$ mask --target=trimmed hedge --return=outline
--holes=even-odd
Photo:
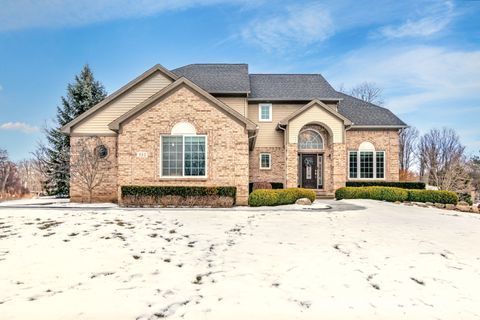
[[[313,202],[316,198],[316,193],[312,190],[300,188],[291,188],[287,189],[258,189],[252,192],[249,197],[249,205],[254,207],[261,206],[273,206],[291,204],[295,203],[297,199],[304,198],[308,198]]]
[[[407,189],[425,189],[426,186],[424,182],[407,182],[399,181],[401,182],[391,181],[347,181],[346,184],[347,187],[369,187],[373,186],[392,187]]]
[[[373,186],[371,187],[345,187],[337,189],[335,193],[336,200],[347,199],[366,199],[383,200],[392,202],[399,201],[406,201],[408,198],[408,190],[400,188],[388,187]]]
[[[122,197],[131,197],[135,198],[146,197],[160,198],[166,196],[194,197],[207,197],[211,196],[226,197],[236,198],[236,187],[212,187],[190,186],[121,186],[121,193]]]
[[[447,204],[457,204],[459,200],[458,196],[455,192],[443,190],[409,190],[409,196],[408,201],[419,202],[427,202]]]
[[[427,202],[449,204],[457,204],[458,200],[458,196],[454,192],[441,190],[429,190],[407,189],[387,187],[372,186],[374,187],[345,187],[337,189],[335,193],[336,200],[347,199],[368,199],[381,200],[393,202],[399,201]]]

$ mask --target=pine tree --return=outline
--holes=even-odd
[[[66,97],[61,97],[61,106],[57,106],[56,124],[54,128],[46,128],[46,134],[48,146],[46,151],[47,161],[47,190],[50,195],[67,196],[69,193],[69,159],[70,137],[60,131],[60,128],[82,113],[89,109],[105,98],[107,94],[103,86],[99,81],[95,80],[92,72],[87,63],[83,68],[80,74],[75,76],[74,83],[68,84]]]

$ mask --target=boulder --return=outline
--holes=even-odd
[[[469,212],[471,211],[471,207],[467,204],[468,205],[457,204],[456,209],[463,212]]]
[[[434,206],[438,208],[445,208],[445,204],[441,203],[435,203]]]
[[[297,200],[296,200],[295,204],[300,205],[311,205],[312,203],[310,199],[306,198],[301,198]]]
[[[445,208],[449,210],[454,210],[455,209],[455,205],[453,204],[447,204],[446,203]]]
[[[469,206],[469,204],[467,202],[463,201],[459,201],[457,205],[464,206]]]
[[[480,207],[475,205],[473,205],[471,209],[472,209],[471,211],[475,213],[480,213]]]
[[[431,202],[426,202],[425,205],[429,206],[433,206],[434,204]]]

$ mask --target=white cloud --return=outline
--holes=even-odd
[[[480,90],[480,51],[465,51],[449,50],[444,48],[424,46],[420,47],[395,47],[378,49],[372,48],[356,51],[339,58],[338,62],[329,69],[328,76],[335,83],[344,83],[348,87],[364,81],[370,81],[375,82],[384,88],[388,104],[392,110],[402,113],[413,111],[421,107],[439,102],[445,104],[446,101],[476,101]]]
[[[439,1],[441,2],[436,2],[431,6],[427,6],[422,15],[415,20],[409,19],[401,25],[395,26],[387,26],[380,29],[380,33],[385,37],[390,38],[417,37],[426,37],[437,33],[445,29],[449,25],[453,18],[454,6],[451,1]]]
[[[35,126],[32,126],[26,123],[22,122],[5,122],[7,123],[0,124],[0,130],[18,131],[29,134],[30,133],[38,132],[39,128]]]
[[[267,51],[278,50],[283,50],[289,47],[296,46],[305,46],[314,44],[325,40],[334,34],[334,25],[329,12],[317,2],[309,5],[301,5],[288,7],[282,12],[278,14],[269,16],[263,16],[249,23],[242,31],[241,35],[245,41],[259,45]]]
[[[84,25],[92,23],[118,19],[153,15],[163,11],[172,10],[184,9],[197,6],[205,6],[228,2],[229,3],[246,5],[255,5],[255,0],[229,0],[225,1],[219,0],[138,0],[134,1],[128,0],[45,0],[41,1],[21,0],[5,0],[1,2],[0,19],[0,31],[22,29],[36,27],[51,27],[74,26]]]

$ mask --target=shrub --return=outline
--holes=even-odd
[[[441,190],[409,190],[409,194],[408,201],[419,202],[430,202],[434,203],[453,204],[457,204],[459,199],[457,194],[453,192],[449,191]]]
[[[272,189],[272,184],[268,182],[254,182],[253,185],[253,191],[259,189]]]
[[[122,201],[124,205],[144,205],[153,206],[157,205],[166,206],[208,206],[213,207],[217,206],[222,207],[228,206],[229,203],[234,204],[236,195],[236,187],[199,187],[195,186],[191,187],[183,186],[122,186],[121,191]]]
[[[259,189],[252,192],[249,197],[249,205],[254,207],[259,206],[273,206],[280,205],[291,204],[295,203],[297,199],[304,198],[308,198],[313,202],[317,196],[313,190],[298,188],[290,188],[288,189],[275,189],[271,190],[263,189]]]
[[[465,201],[468,205],[472,205],[473,203],[471,195],[468,193],[458,193],[459,200],[461,201]]]
[[[367,187],[374,186],[393,187],[407,189],[425,189],[425,183],[423,182],[406,182],[402,181],[398,182],[394,181],[347,181],[346,186],[349,187]]]
[[[429,202],[447,204],[456,204],[458,201],[458,197],[454,192],[441,190],[432,190],[406,189],[390,187],[381,187],[375,186],[373,187],[344,187],[336,190],[335,195],[337,200],[346,199],[369,199],[391,201],[389,202],[400,201]]]
[[[347,199],[366,199],[383,200],[392,202],[399,201],[404,201],[408,199],[408,190],[400,188],[390,187],[385,187],[374,186],[370,187],[345,187],[337,189],[335,193],[336,200]]]

